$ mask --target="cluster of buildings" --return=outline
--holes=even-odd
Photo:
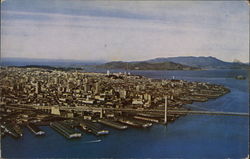
[[[1,94],[0,101],[5,103],[16,104],[25,104],[41,106],[65,106],[72,107],[88,105],[88,106],[103,107],[126,108],[124,107],[139,108],[157,108],[164,105],[164,96],[168,97],[169,106],[175,107],[179,107],[184,104],[196,101],[205,101],[209,98],[217,97],[224,94],[230,90],[222,86],[207,83],[195,82],[189,82],[181,80],[164,80],[152,79],[136,75],[131,75],[119,73],[110,73],[108,70],[107,74],[97,73],[91,73],[72,71],[66,71],[48,70],[40,68],[28,68],[7,67],[1,68],[0,77],[1,75],[0,88]]]
[[[171,117],[167,117],[166,106],[170,109],[179,110],[183,109],[184,104],[191,103],[195,101],[202,102],[206,101],[210,98],[216,98],[230,91],[228,89],[220,85],[198,82],[189,82],[175,79],[167,80],[153,79],[127,73],[112,73],[108,70],[107,73],[92,73],[73,71],[68,71],[54,70],[43,68],[2,67],[0,69],[0,97],[1,113],[0,118],[1,124],[1,135],[6,133],[16,137],[22,136],[22,126],[26,126],[36,135],[41,135],[46,134],[36,126],[45,125],[49,125],[54,129],[63,135],[68,138],[81,137],[82,134],[74,130],[72,126],[79,127],[83,130],[98,135],[108,134],[108,131],[97,126],[91,121],[96,122],[119,129],[126,129],[128,125],[135,127],[149,127],[154,123],[158,123],[162,122],[164,116],[164,123],[168,121],[173,121],[180,116],[172,113],[167,115]],[[161,112],[150,112],[153,110],[160,110]],[[162,114],[162,109],[166,113]],[[100,113],[100,117],[95,113]],[[73,122],[68,123],[69,119]],[[46,112],[43,110],[51,110]]]

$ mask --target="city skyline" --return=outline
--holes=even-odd
[[[119,61],[117,60],[127,61],[146,60],[158,57],[193,56],[212,56],[225,61],[231,61],[237,59],[243,62],[248,62],[249,58],[248,51],[249,53],[249,6],[245,1],[211,2],[176,2],[170,1],[164,2],[160,1],[154,2],[131,2],[127,1],[113,2],[104,1],[100,2],[80,1],[34,1],[26,0],[21,2],[16,0],[8,0],[1,3],[1,15],[2,19],[1,26],[1,49],[2,57],[38,58],[47,59],[70,59],[90,61]]]

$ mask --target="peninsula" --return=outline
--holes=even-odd
[[[229,92],[230,90],[221,85],[199,82],[190,82],[182,80],[165,80],[153,79],[127,73],[113,73],[109,71],[106,73],[95,73],[79,72],[75,70],[62,71],[62,70],[38,67],[1,67],[0,73],[1,109],[1,123],[2,135],[9,134],[15,137],[22,137],[22,129],[25,125],[36,135],[44,135],[45,133],[37,126],[44,125],[49,125],[58,132],[68,138],[81,137],[83,134],[75,129],[82,131],[93,133],[96,135],[104,135],[109,133],[109,131],[100,127],[100,124],[113,127],[119,129],[125,129],[129,127],[148,127],[155,123],[160,123],[164,124],[175,121],[182,114],[175,114],[170,112],[187,110],[183,105],[195,102],[204,102],[212,98],[217,98]],[[165,111],[169,111],[168,115]]]

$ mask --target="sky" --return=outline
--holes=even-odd
[[[88,61],[112,61],[116,60],[127,61],[145,60],[160,57],[191,56],[213,56],[225,61],[232,61],[237,59],[243,62],[249,62],[249,6],[246,1],[140,1],[94,1],[72,0],[5,0],[1,5],[1,57],[41,58],[50,59],[72,59]]]

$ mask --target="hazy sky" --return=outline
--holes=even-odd
[[[175,2],[167,1],[139,1],[135,2],[129,1],[94,1],[68,0],[7,0],[2,3],[1,14],[2,18],[1,25],[1,51],[2,57],[16,57],[66,59],[91,60],[143,60],[158,57],[185,56],[213,56],[226,61],[231,61],[235,59],[245,62],[249,61],[249,5],[244,1],[202,1],[198,2],[186,1],[179,1]]]

